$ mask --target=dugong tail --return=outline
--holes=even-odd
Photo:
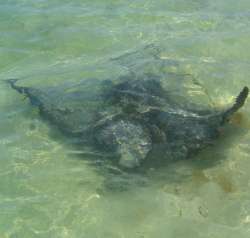
[[[232,115],[240,109],[244,104],[248,96],[249,92],[249,88],[245,86],[236,98],[235,102],[232,107],[231,107],[224,112],[223,115],[223,119],[222,123],[224,123],[228,121]]]

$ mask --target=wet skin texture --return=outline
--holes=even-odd
[[[221,111],[209,109],[197,109],[195,105],[187,107],[174,101],[166,90],[162,86],[161,82],[156,75],[150,74],[143,74],[136,78],[133,74],[120,78],[117,83],[107,80],[100,81],[88,80],[79,83],[79,89],[64,95],[62,89],[61,96],[54,97],[61,89],[53,88],[46,90],[40,90],[35,88],[18,86],[16,80],[8,80],[12,88],[25,95],[29,98],[31,103],[39,108],[41,116],[55,125],[63,132],[68,135],[81,139],[82,143],[87,144],[103,152],[109,152],[114,154],[116,164],[121,167],[127,169],[132,169],[142,166],[152,153],[161,154],[163,160],[176,160],[188,158],[195,154],[200,150],[205,147],[212,144],[219,136],[220,129],[230,120],[231,116],[243,106],[248,94],[248,88],[244,87],[237,97],[234,104],[226,109]],[[149,159],[153,159],[152,155]]]

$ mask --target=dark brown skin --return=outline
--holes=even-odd
[[[111,107],[121,109],[118,114],[107,119],[96,117],[91,114],[85,106],[75,109],[76,108],[60,107],[51,101],[49,93],[34,88],[24,87],[20,87],[16,85],[16,80],[9,80],[11,87],[29,98],[31,103],[39,107],[42,116],[49,120],[52,124],[57,125],[61,130],[74,136],[87,137],[96,147],[114,152],[119,156],[118,163],[121,167],[130,168],[141,166],[149,153],[152,149],[161,150],[167,159],[176,160],[188,158],[203,148],[212,143],[219,135],[220,128],[224,126],[230,119],[232,115],[240,109],[244,104],[248,96],[249,90],[246,86],[237,97],[233,106],[223,111],[200,111],[182,108],[181,106],[172,102],[167,93],[162,87],[159,81],[151,75],[150,78],[133,80],[124,81],[115,85],[110,87],[107,93],[101,97],[100,103],[102,106],[104,114]],[[140,111],[141,104],[148,107],[146,111]],[[86,114],[88,119],[88,112],[91,117],[87,121],[83,118]],[[87,122],[89,123],[86,128],[82,125]],[[168,105],[162,110],[161,105]],[[81,104],[85,105],[86,99]]]

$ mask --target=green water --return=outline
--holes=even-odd
[[[106,237],[123,238],[180,237],[229,238],[250,236],[250,122],[250,106],[249,101],[242,110],[243,119],[216,146],[203,152],[194,160],[179,162],[149,173],[149,181],[146,186],[140,186],[136,183],[124,192],[102,191],[104,177],[84,159],[87,155],[78,156],[72,147],[66,145],[60,136],[51,136],[51,127],[39,118],[38,112],[2,81],[0,85],[0,218],[0,237],[7,238],[39,237],[64,238],[101,238]],[[110,65],[105,69],[97,66],[109,59],[151,43],[164,46],[163,56],[179,63],[186,72],[192,74],[203,83],[213,100],[219,106],[230,102],[243,86],[250,85],[250,4],[249,0],[219,0],[215,1],[195,0],[136,0],[130,1],[108,0],[104,1],[56,0],[8,0],[0,2],[0,79],[16,78],[22,79],[23,84],[37,86],[69,82],[93,76],[106,77],[115,73]]]

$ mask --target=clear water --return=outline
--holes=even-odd
[[[57,237],[82,238],[108,237],[123,238],[176,237],[229,238],[250,236],[250,131],[250,106],[248,102],[235,120],[233,128],[214,147],[203,152],[194,160],[177,162],[161,169],[149,172],[149,181],[146,186],[141,186],[136,183],[128,190],[123,192],[102,192],[103,176],[83,158],[89,155],[77,155],[73,148],[65,146],[64,139],[51,136],[50,127],[40,119],[37,110],[33,108],[2,81],[0,85],[0,152],[0,237],[10,238],[23,237]],[[96,66],[87,71],[83,70],[89,65],[93,65],[149,43],[165,45],[164,57],[180,62],[185,70],[200,80],[218,106],[229,103],[245,84],[249,86],[250,42],[250,2],[246,0],[219,0],[215,1],[193,0],[135,0],[131,1],[99,0],[59,0],[8,0],[0,2],[0,79],[19,78],[27,85],[37,86],[78,80],[95,75],[104,76],[113,74],[113,68],[108,66],[105,70]]]

